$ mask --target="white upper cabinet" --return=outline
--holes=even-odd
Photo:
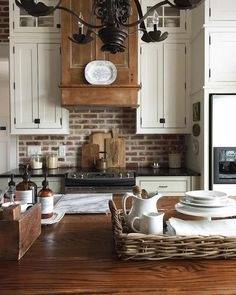
[[[212,21],[236,21],[236,1],[234,0],[209,0],[209,10],[210,8],[209,19]]]
[[[231,84],[236,82],[236,61],[235,57],[236,49],[236,32],[227,32],[211,32],[209,35],[210,40],[209,53],[209,83],[216,83],[219,85],[227,84]]]
[[[13,86],[11,92],[11,134],[69,134],[68,117],[68,111],[61,107],[59,86],[61,73],[60,66],[60,44],[40,43],[12,43],[11,72],[11,80]]]
[[[165,121],[164,128],[186,128],[186,44],[180,43],[169,43],[171,44],[166,43],[164,46],[164,117]]]
[[[187,43],[179,41],[168,41],[163,43],[153,44],[141,44],[140,65],[140,78],[142,87],[140,91],[140,106],[137,111],[137,133],[142,134],[188,133],[188,114],[187,91]]]
[[[52,14],[48,16],[34,17],[28,14],[25,10],[20,8],[16,5],[14,0],[10,0],[11,28],[11,30],[12,34],[23,33],[59,33],[60,31],[60,15],[58,10],[56,11]],[[46,4],[53,6],[54,5],[59,1],[56,0],[44,0],[43,2]]]
[[[38,105],[37,82],[37,44],[16,44],[13,48],[14,70],[14,74],[15,78],[13,84],[15,94],[11,111],[14,110],[15,115],[13,118],[15,128],[30,128],[34,129],[39,127],[34,122],[34,118],[38,118]]]
[[[59,88],[61,72],[60,65],[60,44],[38,44],[38,90],[39,108],[40,128],[48,128],[49,126],[52,128],[61,128],[62,110],[60,104],[60,90]]]
[[[147,130],[154,127],[159,128],[164,127],[160,120],[163,116],[164,109],[163,108],[163,47],[160,43],[158,44],[144,44],[140,47],[142,52],[140,62],[140,76],[142,87],[140,93],[141,107],[141,118],[140,116],[141,123],[141,128]]]
[[[187,19],[187,12],[183,10],[179,10],[169,6],[170,5],[166,5],[156,9],[156,10],[149,15],[145,22],[145,23],[148,30],[153,30],[153,25],[156,24],[159,30],[166,31],[170,33],[186,33],[188,29]],[[150,8],[156,4],[162,1],[152,0],[141,0],[143,12],[145,14]]]

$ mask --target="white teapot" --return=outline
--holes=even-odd
[[[156,205],[158,200],[163,196],[159,194],[156,194],[149,198],[145,199],[139,198],[141,197],[136,196],[131,193],[128,193],[123,197],[122,202],[122,206],[125,216],[125,220],[128,226],[132,228],[132,225],[134,221],[137,217],[141,217],[144,213],[158,212],[157,207]],[[127,213],[127,209],[126,204],[128,198],[132,198],[132,206],[129,213]]]

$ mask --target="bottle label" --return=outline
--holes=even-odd
[[[33,203],[33,191],[31,190],[28,190],[24,191],[16,191],[16,201],[19,201],[23,203]]]
[[[53,213],[54,203],[53,197],[38,197],[38,200],[41,205],[41,213],[44,214],[48,214]]]

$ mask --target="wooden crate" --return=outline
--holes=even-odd
[[[21,215],[20,220],[10,220],[12,221],[4,220],[0,220],[0,260],[19,260],[24,255],[41,233],[41,204],[36,204],[31,208]]]

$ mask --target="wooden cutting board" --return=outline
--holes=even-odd
[[[99,145],[99,151],[101,152],[105,151],[105,139],[111,138],[111,134],[110,132],[108,133],[96,132],[98,133],[92,133],[90,136],[90,141],[92,144],[96,144]],[[100,157],[103,157],[101,154]]]
[[[82,168],[94,168],[95,163],[98,158],[99,160],[99,146],[98,144],[94,144],[88,143],[90,144],[84,144],[82,147],[82,159],[81,164]]]
[[[126,166],[125,155],[125,142],[124,138],[119,138],[119,135],[113,129],[113,134],[112,138],[109,138],[105,139],[105,149],[107,157],[107,162],[108,168],[122,168]]]

